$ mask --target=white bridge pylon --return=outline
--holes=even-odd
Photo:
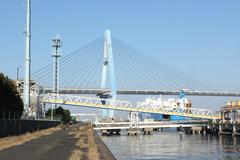
[[[123,111],[149,113],[161,114],[172,115],[182,116],[194,118],[208,119],[211,120],[219,120],[221,115],[217,114],[213,114],[211,110],[209,109],[187,108],[167,108],[159,106],[158,107],[149,105],[132,105],[134,104],[128,101],[114,100],[113,104],[113,100],[109,99],[103,99],[91,97],[74,96],[70,95],[52,94],[46,94],[41,98],[41,102],[44,103],[54,104],[67,105],[72,105],[77,106],[94,108],[103,109],[118,110]],[[105,105],[102,104],[103,101],[105,101]]]

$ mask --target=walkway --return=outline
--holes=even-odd
[[[83,134],[87,133],[88,131],[84,129],[80,130],[80,131],[75,128],[77,127],[72,127],[66,130],[61,130],[54,133],[50,135],[42,137],[38,139],[32,140],[24,144],[0,151],[0,156],[2,160],[24,160],[28,159],[41,160],[51,160],[55,159],[62,160],[66,160],[71,159],[69,160],[81,159],[79,158],[86,160],[94,158],[95,159],[114,159],[111,154],[101,140],[93,134],[94,139],[91,146],[88,146],[89,136]],[[93,151],[96,150],[96,154],[90,155],[88,151]],[[79,134],[84,135],[79,137]],[[86,148],[83,148],[85,144]],[[83,144],[80,143],[83,142]]]

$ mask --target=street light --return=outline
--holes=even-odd
[[[17,82],[19,79],[19,70],[21,67],[21,65],[17,67]]]

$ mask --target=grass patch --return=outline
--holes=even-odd
[[[79,150],[74,150],[71,155],[69,159],[70,160],[81,160],[82,156],[82,152]]]

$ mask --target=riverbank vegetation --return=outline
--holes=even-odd
[[[0,73],[0,118],[4,118],[4,116],[8,115],[8,118],[12,118],[17,116],[17,118],[20,118],[23,111],[23,103],[21,98],[20,95],[17,90],[16,83],[12,80],[10,79],[2,73]]]
[[[53,117],[54,119],[64,121],[62,122],[66,123],[70,122],[71,118],[70,111],[68,109],[64,109],[60,106],[54,109],[53,110]],[[51,108],[49,108],[46,113],[46,117],[50,118],[51,116]]]

